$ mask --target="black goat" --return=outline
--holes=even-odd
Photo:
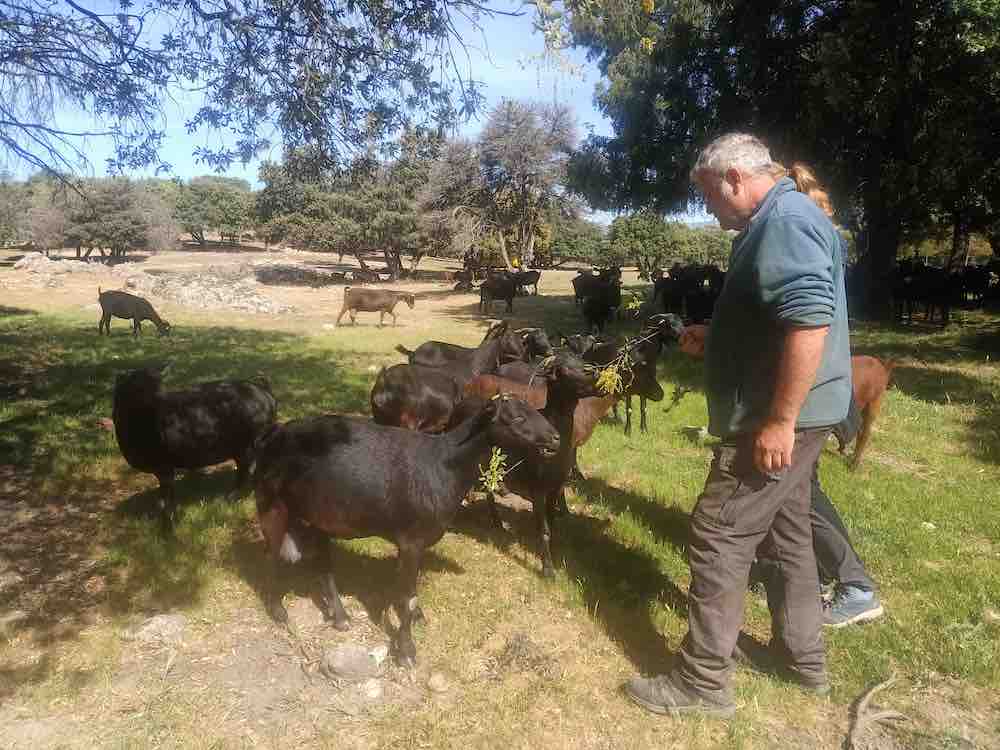
[[[452,409],[461,399],[462,387],[476,375],[495,371],[499,365],[508,323],[504,322],[493,328],[470,358],[452,361],[440,369],[417,365],[395,365],[379,373],[370,395],[372,413],[377,423],[427,432],[438,432],[447,425]]]
[[[541,328],[522,328],[514,331],[514,333],[521,336],[524,346],[524,361],[530,361],[532,358],[549,356],[553,354],[553,349],[546,332]]]
[[[160,484],[160,522],[167,532],[173,525],[176,505],[174,483],[176,470],[202,468],[232,459],[237,463],[236,490],[245,485],[253,460],[253,445],[256,438],[276,420],[276,403],[267,381],[216,381],[201,384],[186,390],[165,392],[162,387],[162,377],[165,367],[148,367],[119,375],[114,386],[113,420],[118,444],[125,459],[133,468],[156,476]]]
[[[480,287],[480,312],[484,313],[491,308],[494,300],[506,300],[506,312],[513,312],[513,302],[518,286],[514,276],[506,271],[488,276],[482,283]]]
[[[631,399],[634,394],[640,397],[640,432],[646,432],[646,399],[656,402],[662,400],[664,393],[657,379],[656,367],[659,354],[664,344],[678,339],[683,329],[683,322],[675,314],[656,314],[647,319],[639,336],[626,342],[632,364],[631,373],[624,375],[626,382],[624,392],[626,413],[625,434],[631,434]],[[594,344],[582,357],[587,362],[603,368],[618,358],[622,351],[622,346],[612,342]],[[617,417],[617,404],[615,410]]]
[[[133,335],[138,336],[141,331],[141,322],[146,319],[154,323],[160,335],[169,335],[171,331],[171,325],[165,320],[161,318],[149,302],[145,299],[122,291],[112,290],[104,292],[99,288],[99,295],[98,300],[102,310],[102,314],[99,324],[99,334],[106,333],[110,337],[110,322],[112,317],[124,319],[131,319],[133,323]]]
[[[518,288],[526,293],[525,287],[530,286],[534,286],[534,295],[538,296],[538,283],[540,279],[541,272],[536,270],[527,270],[517,272],[514,276],[515,282]]]
[[[573,444],[574,413],[580,399],[601,395],[596,388],[596,374],[588,371],[579,359],[564,354],[558,356],[541,371],[547,386],[546,405],[540,412],[559,433],[559,452],[553,459],[541,462],[512,451],[509,456],[511,468],[503,479],[506,486],[518,494],[531,500],[541,542],[542,575],[550,578],[555,574],[551,553],[552,528],[556,513],[565,509],[564,486],[574,467],[576,451]],[[453,422],[477,408],[481,400],[475,397],[464,400],[456,409],[452,418]],[[492,517],[497,521],[494,497],[489,493],[488,498]]]
[[[396,350],[408,358],[409,364],[430,367],[450,367],[457,363],[470,360],[474,357],[478,349],[437,341],[430,341],[422,344],[414,350],[407,349],[401,345],[395,346]],[[501,343],[501,361],[505,362],[522,360],[526,357],[525,338],[514,332],[505,330],[499,336]],[[496,324],[488,330],[480,345],[497,336],[496,329],[500,324]],[[506,321],[502,325],[507,326]]]
[[[393,326],[396,326],[396,315],[393,310],[399,301],[405,301],[409,308],[413,310],[415,303],[415,296],[411,293],[392,290],[377,290],[346,287],[344,291],[343,305],[334,325],[339,325],[344,313],[349,313],[352,325],[356,324],[356,313],[360,311],[369,312],[379,312],[380,316],[378,327],[382,327],[385,314],[390,314],[393,319]]]
[[[493,444],[508,452],[528,458],[533,464],[559,450],[558,434],[537,411],[514,399],[493,399],[450,432],[434,436],[378,425],[360,418],[328,416],[297,420],[275,427],[259,440],[254,484],[259,523],[274,564],[264,595],[268,612],[278,623],[288,623],[276,579],[281,559],[294,563],[301,558],[295,525],[303,523],[334,538],[382,537],[397,545],[399,557],[399,586],[395,600],[400,623],[395,644],[397,661],[411,667],[417,659],[411,622],[421,617],[416,588],[422,556],[446,532],[467,492],[475,485]],[[324,612],[340,630],[349,628],[349,618],[342,605],[331,568],[323,578]]]
[[[581,271],[572,279],[575,295],[575,302],[579,304],[588,297],[592,296],[599,287],[610,285],[616,285],[620,287],[621,281],[621,269],[615,266],[611,266],[598,272],[595,276],[592,272]]]

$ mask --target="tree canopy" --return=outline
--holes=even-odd
[[[857,231],[874,292],[885,280],[900,243],[945,221],[959,235],[996,226],[1000,117],[1000,7],[991,0],[833,0],[821,3],[783,0],[734,0],[724,3],[687,0],[621,4],[607,0],[571,0],[551,5],[550,20],[565,33],[550,35],[559,43],[584,46],[606,77],[596,96],[600,108],[613,121],[613,137],[590,136],[570,167],[571,184],[600,209],[679,211],[693,202],[687,175],[699,149],[715,134],[736,128],[762,135],[779,159],[808,161],[831,187],[840,222]]]
[[[203,126],[229,133],[222,146],[197,148],[194,155],[208,166],[224,168],[235,160],[249,160],[268,144],[268,134],[277,128],[287,149],[309,146],[309,156],[321,165],[356,147],[383,142],[410,124],[436,131],[476,112],[482,103],[479,89],[469,73],[457,24],[461,20],[474,26],[491,11],[474,0],[424,0],[404,3],[319,0],[304,3],[275,0],[153,0],[138,6],[130,0],[107,4],[68,0],[0,0],[0,150],[35,168],[69,173],[87,161],[85,138],[97,135],[109,137],[116,148],[108,166],[115,170],[168,166],[160,160],[165,103],[178,96],[197,106],[186,125],[192,131]],[[92,131],[74,125],[81,115],[100,124]]]

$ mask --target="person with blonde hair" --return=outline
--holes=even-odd
[[[726,281],[708,326],[689,326],[681,337],[682,350],[704,354],[710,433],[720,438],[704,488],[691,515],[688,551],[692,578],[688,598],[689,628],[671,671],[653,678],[635,677],[624,686],[627,696],[646,709],[663,714],[697,713],[727,717],[735,712],[732,690],[733,655],[742,622],[750,567],[761,544],[773,550],[778,567],[767,597],[772,616],[772,642],[780,659],[777,673],[819,696],[828,693],[817,570],[810,523],[810,477],[831,428],[845,418],[852,388],[844,274],[839,235],[827,215],[795,185],[757,137],[744,133],[728,133],[713,140],[699,155],[690,177],[723,228],[740,231],[733,241]]]
[[[818,458],[812,472],[810,518],[812,528],[814,549],[821,581],[834,583],[832,598],[823,606],[823,622],[826,627],[838,628],[879,618],[885,613],[876,591],[876,586],[852,544],[848,530],[837,510],[819,482]],[[835,216],[831,198],[810,167],[801,162],[794,162],[786,173],[795,182],[797,190],[807,196],[832,220]],[[848,442],[855,437],[861,425],[861,416],[852,396],[847,417],[835,428]],[[758,556],[765,583],[772,578],[774,561],[769,558],[769,550],[763,550]],[[840,235],[842,261],[846,264],[847,252],[846,240]]]

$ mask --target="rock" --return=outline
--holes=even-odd
[[[991,625],[1000,625],[1000,612],[992,608],[986,607],[983,612],[982,618],[985,623]]]
[[[323,324],[322,327],[325,330],[332,330],[336,329],[336,325],[329,323],[325,324]]]
[[[921,528],[925,530],[932,531],[937,529],[936,525],[931,522],[926,521],[921,523]]]
[[[3,591],[7,589],[23,583],[24,579],[18,572],[10,570],[0,573],[0,591]]]
[[[179,614],[163,614],[149,618],[136,628],[124,631],[121,636],[125,640],[154,644],[177,645],[182,641],[187,622],[186,617]]]
[[[368,652],[371,658],[375,660],[376,664],[380,665],[385,661],[389,654],[389,646],[384,644],[375,647]]]
[[[278,285],[303,286],[318,287],[345,283],[346,278],[344,273],[323,271],[309,267],[284,263],[268,263],[257,265],[253,270],[254,276],[259,283]]]
[[[449,685],[443,674],[439,672],[434,672],[430,677],[427,683],[428,689],[436,693],[446,693],[449,689]]]
[[[384,689],[379,679],[371,678],[364,681],[360,687],[359,693],[368,701],[378,701],[384,696]]]
[[[9,634],[15,631],[25,623],[29,617],[27,613],[21,610],[14,610],[0,614],[0,634]]]
[[[322,672],[329,677],[353,681],[360,681],[379,676],[382,670],[381,665],[366,648],[356,644],[345,644],[329,650],[324,653],[320,668]]]

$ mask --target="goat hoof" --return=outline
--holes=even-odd
[[[408,669],[414,669],[416,665],[416,652],[415,645],[411,642],[407,643],[399,643],[396,655],[396,662],[400,667]]]
[[[269,616],[279,625],[287,625],[289,621],[287,611],[281,603],[272,603],[267,608]]]
[[[336,630],[344,632],[349,631],[351,627],[351,621],[349,617],[345,617],[341,619],[333,619],[333,626]]]

